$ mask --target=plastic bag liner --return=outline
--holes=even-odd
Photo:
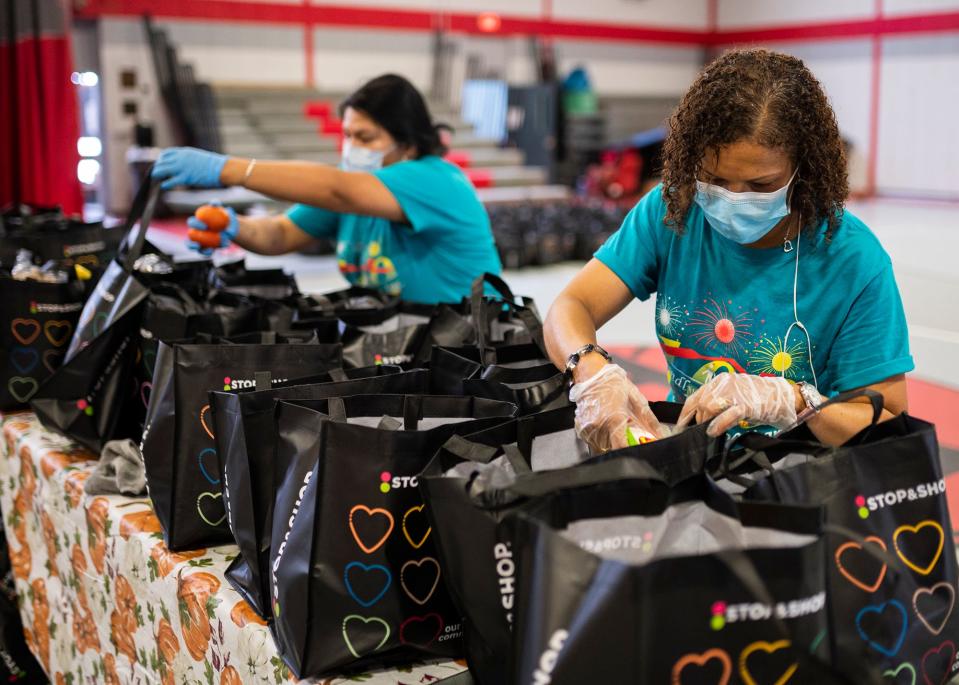
[[[274,403],[278,400],[304,400],[360,394],[399,393],[424,393],[428,391],[429,371],[421,370],[402,373],[398,366],[375,366],[330,373],[273,385],[272,389],[243,391],[237,393],[218,391],[209,393],[216,448],[223,470],[222,489],[230,530],[239,548],[239,554],[226,571],[226,578],[262,618],[269,620],[269,557],[273,518],[273,503],[275,494],[274,457],[276,442]]]
[[[277,644],[282,657],[298,677],[309,677],[381,663],[402,663],[428,655],[448,657],[461,656],[460,619],[446,593],[425,506],[416,485],[416,477],[437,448],[452,435],[473,432],[495,425],[515,415],[515,405],[475,398],[413,395],[364,395],[326,400],[276,404],[278,439],[275,467],[281,476],[275,502],[271,554],[271,600]]]
[[[827,590],[820,524],[822,513],[818,508],[747,504],[738,506],[702,474],[671,486],[654,479],[627,479],[562,490],[543,497],[516,516],[511,548],[518,557],[513,682],[565,684],[592,682],[618,682],[644,684],[703,682],[784,683],[790,681],[824,683],[839,681],[825,664],[829,656]]]
[[[151,500],[163,528],[165,541],[171,550],[196,549],[232,541],[222,498],[222,472],[215,446],[208,392],[212,390],[236,390],[255,386],[255,373],[267,370],[277,382],[340,367],[341,346],[295,342],[287,343],[285,338],[267,332],[261,344],[206,344],[160,343],[141,445]]]
[[[959,616],[956,611],[957,561],[945,484],[934,425],[905,414],[863,430],[843,446],[833,447],[793,438],[799,432],[778,437],[743,435],[737,443],[750,448],[748,466],[760,470],[757,483],[746,490],[745,498],[793,504],[824,505],[827,522],[858,534],[859,540],[830,530],[826,537],[830,594],[831,641],[836,666],[854,680],[861,680],[866,669],[877,668],[896,678],[915,674],[917,683],[944,683],[959,672],[956,649],[959,644]],[[805,462],[774,469],[786,459],[797,460],[797,455],[805,455]],[[873,394],[875,420],[881,415],[882,400]],[[886,552],[890,560],[876,559],[870,552]]]
[[[593,464],[620,459],[638,459],[652,464],[673,482],[703,471],[707,456],[720,448],[706,436],[704,426],[697,426],[675,436],[590,459],[587,447],[574,433],[574,405],[519,418],[515,421],[461,437],[454,436],[440,449],[418,479],[435,533],[438,551],[451,597],[463,616],[467,657],[473,677],[483,685],[509,682],[510,618],[516,597],[512,580],[503,581],[497,570],[515,566],[516,558],[504,543],[510,538],[506,529],[510,516],[528,503],[526,498],[513,494],[510,487],[519,475],[561,468],[549,474],[533,473],[557,489],[595,480],[597,474],[585,467],[567,468],[583,462]],[[650,404],[658,419],[667,424],[675,423],[682,408],[679,404],[656,402]],[[470,544],[462,544],[463,530],[470,530]],[[505,596],[501,590],[505,581],[511,591]],[[612,478],[622,478],[622,471],[613,471]]]

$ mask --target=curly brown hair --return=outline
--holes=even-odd
[[[834,112],[820,83],[799,58],[763,49],[738,49],[727,52],[705,67],[670,117],[663,153],[663,194],[667,209],[665,225],[680,234],[695,193],[695,186],[706,151],[746,139],[766,147],[783,150],[798,167],[789,202],[791,210],[798,212],[806,228],[815,228],[828,221],[826,234],[828,239],[840,222],[845,200],[849,192],[845,152]]]

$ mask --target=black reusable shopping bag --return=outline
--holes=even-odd
[[[670,486],[654,477],[631,478],[553,492],[515,516],[512,546],[519,556],[512,682],[566,684],[593,682],[616,682],[657,685],[664,683],[825,683],[838,681],[825,665],[829,649],[821,513],[818,508],[750,503],[738,505],[702,474]]]
[[[232,391],[255,387],[255,373],[268,371],[277,382],[340,367],[340,346],[288,340],[276,334],[269,334],[268,341],[260,344],[200,343],[160,343],[141,445],[150,494],[168,546],[172,550],[194,549],[232,541],[226,518],[221,485],[222,471],[216,449],[208,393],[213,390]]]
[[[137,438],[137,427],[118,426],[123,405],[136,397],[139,388],[133,387],[133,368],[136,361],[139,336],[139,313],[149,291],[133,268],[142,253],[148,228],[159,194],[159,186],[145,184],[138,193],[126,221],[124,235],[133,236],[106,269],[86,302],[60,368],[47,379],[33,397],[31,406],[46,427],[64,434],[98,454],[107,440],[126,437]],[[138,221],[139,229],[133,234],[133,227]]]
[[[935,426],[905,414],[868,428],[839,448],[793,438],[795,433],[777,437],[744,435],[738,443],[760,451],[747,453],[754,471],[758,464],[768,466],[743,496],[754,500],[823,505],[827,522],[858,534],[858,540],[831,529],[826,538],[828,559],[834,664],[854,679],[871,666],[880,668],[890,679],[914,678],[917,683],[942,683],[959,673],[959,615],[955,612],[956,588],[959,575]],[[883,402],[873,394],[876,420]],[[869,549],[884,553],[892,559],[876,559]],[[834,400],[849,399],[849,393]]]
[[[707,457],[718,450],[717,442],[707,438],[704,426],[694,427],[676,436],[614,452],[590,460],[586,446],[574,433],[574,405],[519,418],[514,421],[464,436],[454,436],[440,449],[418,479],[436,536],[436,543],[449,593],[464,619],[464,635],[468,663],[476,681],[484,685],[510,682],[510,621],[515,602],[515,567],[517,559],[509,537],[509,518],[528,504],[528,499],[516,495],[509,489],[517,475],[533,471],[544,491],[571,487],[625,477],[632,467],[615,465],[618,460],[632,460],[655,466],[657,473],[672,483],[703,471]],[[681,404],[653,402],[651,408],[662,423],[673,424],[678,420]],[[462,530],[470,530],[470,545],[461,544]],[[583,467],[567,468],[583,461]]]
[[[424,370],[403,372],[397,367],[383,365],[328,373],[310,378],[295,379],[267,390],[210,393],[216,448],[223,471],[222,487],[229,526],[240,552],[226,572],[227,579],[262,618],[269,619],[269,559],[275,489],[274,458],[276,440],[274,405],[277,400],[304,400],[360,394],[395,393],[428,393],[429,372]]]
[[[7,275],[0,275],[0,288],[3,294],[0,304],[0,382],[0,410],[5,411],[25,407],[47,377],[59,368],[83,307],[86,291],[84,284],[74,278],[65,283],[50,283],[16,280]]]
[[[248,269],[244,259],[219,265],[211,274],[211,288],[219,292],[224,292],[247,296],[252,296],[270,300],[281,300],[297,296],[299,291],[294,275],[285,272],[282,268],[266,269]]]
[[[490,427],[514,415],[514,405],[482,399],[415,395],[377,395],[277,404],[277,473],[282,474],[275,503],[271,555],[271,601],[277,645],[284,660],[300,678],[385,662],[401,662],[426,655],[460,656],[460,620],[445,591],[425,509],[415,479],[433,452],[451,436]]]

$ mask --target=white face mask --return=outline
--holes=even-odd
[[[383,167],[385,156],[391,152],[393,148],[386,151],[380,151],[365,147],[359,146],[355,146],[349,141],[344,141],[342,149],[341,162],[341,168],[346,171],[363,172],[370,173]]]

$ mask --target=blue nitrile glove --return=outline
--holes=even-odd
[[[229,222],[227,226],[223,231],[219,232],[220,238],[220,249],[229,246],[235,238],[239,229],[239,222],[236,214],[233,208],[227,207],[223,207],[227,213],[229,217]],[[195,216],[190,216],[187,221],[187,225],[191,228],[197,230],[206,231],[210,230],[205,223]],[[203,247],[191,240],[187,240],[186,243],[189,248],[205,256],[210,256],[214,250],[210,248]],[[221,201],[214,201],[209,204],[223,208]]]
[[[153,167],[151,175],[154,179],[165,179],[161,185],[162,189],[167,190],[177,186],[188,186],[214,188],[221,187],[220,175],[228,158],[224,155],[190,147],[174,147],[163,150]]]

